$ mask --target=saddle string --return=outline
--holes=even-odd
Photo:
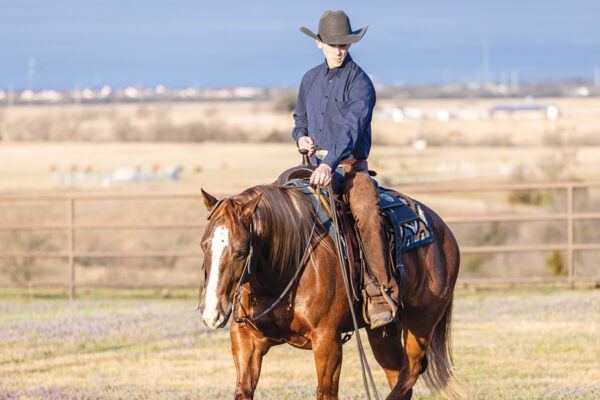
[[[379,400],[377,389],[370,369],[359,332],[359,329],[353,303],[348,275],[346,271],[341,249],[342,249],[335,202],[332,186],[331,183],[327,185],[331,215],[335,232],[335,239],[337,250],[338,259],[343,279],[350,311],[353,321],[355,334],[357,341],[357,345],[361,367],[362,376],[366,394],[368,400],[371,399],[369,387],[367,380],[367,375],[368,375],[375,399]],[[321,192],[319,191],[319,196],[321,196]]]

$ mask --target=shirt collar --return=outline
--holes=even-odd
[[[325,59],[323,66],[324,64],[324,75],[328,75],[332,74],[334,76],[339,76],[340,72],[345,69],[346,69],[349,64],[353,61],[351,55],[348,53],[341,66],[336,68],[330,69],[327,64],[327,62]]]

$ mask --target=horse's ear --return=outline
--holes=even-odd
[[[243,206],[242,214],[242,218],[244,222],[248,222],[252,216],[253,216],[255,211],[262,196],[262,193],[259,193],[255,198],[251,200]]]
[[[201,193],[204,199],[205,206],[207,207],[208,211],[211,211],[215,205],[218,201],[216,198],[206,192],[201,188]]]

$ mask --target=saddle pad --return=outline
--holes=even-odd
[[[403,198],[388,193],[388,189],[381,187],[377,187],[378,194],[380,198],[378,205],[381,210],[385,213],[393,210],[395,223],[401,224],[415,220],[419,217],[415,211],[410,207],[408,202]]]
[[[435,239],[428,220],[419,203],[407,196],[393,190],[377,186],[380,199],[379,206],[383,215],[386,231],[390,245],[390,252],[392,256],[390,268],[401,287],[405,281],[406,277],[401,258],[401,253],[431,242]],[[299,187],[310,200],[318,216],[334,242],[336,231],[331,220],[329,207],[324,193],[318,194],[313,187],[307,184],[308,180],[292,179],[284,185]],[[352,260],[358,261],[350,270],[352,286],[355,299],[359,301],[359,281],[362,277],[360,271],[355,272],[353,268],[360,268],[359,258],[355,255],[360,253],[353,233],[346,237],[342,234],[340,240],[342,247],[343,258],[352,265]],[[343,210],[340,216],[340,223],[348,222]]]
[[[388,232],[394,236],[393,242],[397,241],[401,244],[398,249],[402,252],[432,242],[434,238],[430,225],[419,203],[405,195],[388,188],[377,186],[377,188],[380,198],[379,206],[384,214]],[[309,197],[313,206],[318,213],[319,218],[327,230],[332,239],[335,241],[335,229],[330,218],[330,212],[328,202],[325,197],[319,196],[311,186],[306,186],[309,180],[299,179],[292,179],[285,184],[285,186],[292,186],[301,187],[302,191]],[[346,252],[344,240],[342,240],[343,251]],[[395,228],[393,225],[391,221],[395,221]]]
[[[322,191],[319,195],[312,185],[307,185],[309,180],[301,179],[291,179],[283,186],[292,186],[299,187],[304,194],[310,199],[312,205],[316,212],[319,219],[334,242],[336,241],[336,230],[334,226],[333,221],[331,218],[331,212],[329,204],[329,198],[326,192]],[[342,246],[342,250],[344,258],[347,257],[345,240],[342,236],[340,241]]]
[[[382,201],[389,201],[394,198],[394,205],[382,209],[383,214],[387,216],[388,228],[393,233],[401,236],[397,239],[401,243],[400,248],[401,252],[413,249],[419,246],[432,242],[434,238],[429,221],[422,209],[420,203],[403,194],[387,188],[379,187],[378,190]],[[396,227],[392,226],[394,220],[396,220]],[[395,216],[390,216],[391,209]],[[399,206],[397,202],[402,203]]]

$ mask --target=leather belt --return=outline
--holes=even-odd
[[[357,172],[363,172],[368,174],[369,173],[367,160],[362,159],[364,160],[348,160],[341,163],[340,164],[345,175],[346,174],[352,172],[352,173]]]
[[[363,172],[368,174],[368,165],[367,160],[357,160],[353,159],[351,160],[347,160],[340,163],[339,165],[342,169],[343,173],[346,174],[350,172]],[[314,152],[314,154],[319,160],[323,160],[327,155],[329,151],[320,149]]]

